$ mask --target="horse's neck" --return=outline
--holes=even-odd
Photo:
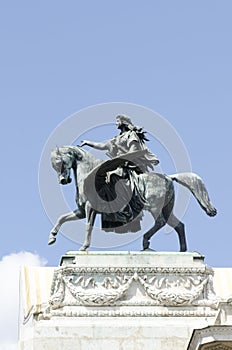
[[[79,204],[81,205],[86,201],[84,191],[84,181],[85,179],[92,170],[98,165],[103,162],[102,160],[90,158],[89,160],[78,162],[76,164],[76,169],[74,170],[76,187],[76,198]]]
[[[77,171],[78,175],[84,174],[82,175],[84,176],[80,176],[80,178],[84,177],[84,178],[98,165],[103,161],[96,159],[91,159],[90,161],[86,161],[78,162],[77,165]]]
[[[75,166],[74,167],[76,168],[78,176],[78,181],[80,175],[80,179],[85,178],[88,173],[91,172],[92,169],[102,162],[101,160],[95,158],[92,154],[87,151],[84,150],[79,147],[71,147],[72,150],[77,157],[75,158],[78,159],[80,156],[81,154],[82,158],[81,160],[76,160],[75,162]]]

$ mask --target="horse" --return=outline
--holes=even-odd
[[[191,172],[187,173],[179,173],[171,175],[167,175],[150,172],[148,173],[135,174],[137,187],[139,192],[144,199],[144,203],[143,210],[149,211],[154,219],[154,224],[143,236],[143,250],[149,249],[150,241],[151,237],[160,229],[167,224],[175,230],[179,239],[180,251],[185,252],[187,248],[184,224],[173,214],[174,200],[175,196],[173,180],[189,189],[207,215],[211,216],[215,216],[217,212],[210,200],[207,190],[201,178],[196,174]],[[55,225],[50,233],[48,245],[55,243],[57,234],[60,228],[65,222],[82,219],[86,218],[86,224],[85,241],[79,250],[84,251],[90,246],[91,240],[91,235],[93,228],[95,219],[97,214],[102,213],[98,209],[94,207],[86,194],[86,188],[85,183],[90,173],[106,162],[103,160],[97,159],[89,152],[78,146],[65,146],[58,147],[51,152],[51,163],[58,176],[58,182],[63,185],[69,184],[72,180],[71,175],[72,168],[75,184],[77,209],[59,217]]]

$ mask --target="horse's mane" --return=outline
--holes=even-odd
[[[57,145],[56,149],[52,150],[51,155],[51,161],[55,170],[57,170],[57,166],[60,167],[60,164],[57,165],[57,160],[60,159],[60,160],[65,159],[66,156],[70,156],[74,159],[76,159],[78,165],[79,179],[82,178],[82,173],[86,174],[90,172],[96,167],[104,161],[100,159],[95,158],[95,156],[81,147],[79,146],[73,146],[67,145],[69,146],[64,146],[58,147]]]
[[[73,154],[77,154],[78,153],[82,155],[83,159],[84,162],[89,164],[95,166],[102,162],[102,160],[95,158],[95,156],[81,147],[79,146],[65,146],[61,148],[64,148],[68,150],[66,151],[71,151],[75,153]]]

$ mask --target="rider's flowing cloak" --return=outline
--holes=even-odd
[[[144,196],[138,188],[138,175],[143,173],[138,164],[140,163],[137,161],[143,159],[146,154],[147,156],[147,150],[143,150],[141,151],[131,152],[119,157],[106,161],[94,168],[86,178],[84,182],[84,192],[92,207],[99,213],[101,213],[101,222],[103,230],[109,232],[123,233],[130,232],[138,232],[141,228],[140,222],[142,218],[142,212],[145,202]]]
[[[150,151],[144,142],[144,139],[147,140],[144,136],[144,133],[139,132],[140,129],[134,127],[136,131],[134,129],[122,132],[118,135],[111,139],[108,143],[109,151],[108,149],[107,155],[112,159],[119,157],[123,157],[128,154],[132,154],[136,151],[144,151],[136,155],[133,160],[142,172],[148,172],[149,170],[153,170],[153,166],[158,164],[159,161],[156,155]]]

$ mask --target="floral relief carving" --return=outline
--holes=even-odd
[[[148,279],[146,275],[144,278],[139,277],[139,281],[143,286],[147,293],[152,299],[156,300],[158,305],[171,306],[185,305],[189,305],[201,295],[205,286],[207,282],[207,278],[204,279],[200,277],[195,278],[195,279],[191,277],[185,278],[182,277],[170,280],[169,278],[165,277],[158,278],[154,277]]]
[[[60,267],[54,274],[51,296],[49,304],[51,309],[55,309],[71,305],[82,306],[133,305],[141,306],[145,305],[162,306],[192,306],[196,305],[214,307],[217,300],[213,288],[211,270],[205,270],[197,273],[194,271],[191,275],[188,270],[182,269],[159,269],[156,273],[152,273],[150,268],[97,268]],[[128,290],[135,282],[142,287],[144,294],[143,299],[135,293],[132,303],[128,295]],[[143,274],[146,270],[147,274]]]
[[[73,277],[69,278],[64,278],[65,284],[72,296],[76,299],[83,305],[93,306],[98,305],[110,305],[114,304],[116,300],[120,299],[126,292],[129,288],[133,280],[133,277],[130,278],[126,277],[121,278],[117,275],[114,281],[112,278],[106,277],[102,283],[98,283],[92,278],[88,278],[85,280],[82,275],[81,278],[78,278],[76,283]],[[81,286],[79,283],[81,279]],[[90,286],[92,288],[87,288]]]

